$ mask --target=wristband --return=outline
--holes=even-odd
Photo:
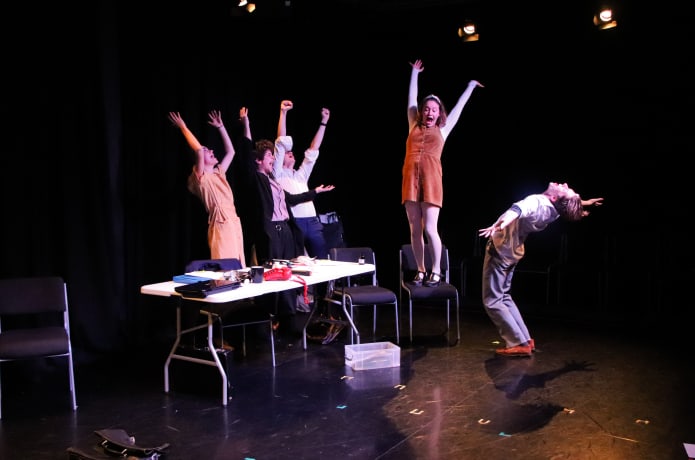
[[[323,126],[327,126],[327,123],[321,122],[320,125]]]

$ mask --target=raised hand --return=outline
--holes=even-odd
[[[424,66],[421,60],[419,59],[417,59],[414,63],[410,63],[410,64],[416,71],[420,72],[424,70]]]

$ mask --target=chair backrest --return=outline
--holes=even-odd
[[[0,315],[16,315],[58,312],[65,312],[67,308],[67,299],[64,280],[60,277],[33,277],[0,279]]]
[[[360,279],[364,279],[370,276],[372,285],[377,285],[376,267],[375,254],[372,248],[368,247],[334,247],[329,250],[329,255],[332,260],[347,262],[359,262],[360,258],[364,258],[364,263],[375,265],[375,269],[371,274],[359,275],[355,277],[348,278],[347,282],[351,284],[351,280]]]
[[[411,244],[405,244],[401,246],[401,277],[413,275],[418,269],[413,250]],[[442,244],[442,254],[440,266],[443,281],[449,282],[449,261],[448,250],[446,246]],[[428,243],[425,246],[425,267],[428,271],[431,270],[432,262]]]
[[[0,361],[53,356],[63,356],[71,353],[67,291],[64,280],[60,277],[46,276],[44,277],[25,277],[4,279],[0,280]]]

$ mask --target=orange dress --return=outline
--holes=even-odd
[[[411,131],[406,142],[406,153],[402,170],[402,205],[407,201],[427,202],[442,208],[443,200],[443,187],[441,157],[445,140],[438,126],[428,128],[418,124]]]
[[[215,167],[213,174],[203,174],[199,179],[194,170],[188,178],[188,189],[202,201],[208,213],[208,241],[212,259],[237,258],[245,268],[243,236],[241,223],[235,208],[233,193],[224,173]]]

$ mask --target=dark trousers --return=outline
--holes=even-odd
[[[304,246],[309,257],[316,257],[320,259],[327,259],[328,251],[326,240],[324,234],[324,228],[318,217],[314,217],[300,218],[295,218],[296,223],[303,233],[304,237]]]
[[[297,257],[295,241],[291,226],[285,221],[274,221],[266,224],[267,233],[269,237],[267,254],[257,254],[258,262],[261,263],[273,259],[284,259],[289,260]],[[261,296],[257,299],[259,303],[271,313],[281,318],[284,317],[293,316],[296,312],[296,306],[298,290],[293,289],[276,293],[268,294]]]

